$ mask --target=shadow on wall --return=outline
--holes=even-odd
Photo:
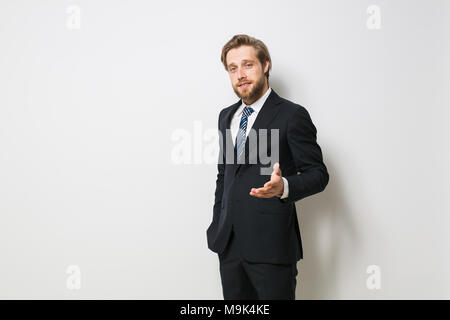
[[[301,231],[303,251],[303,259],[298,262],[297,266],[298,270],[296,294],[296,299],[336,299],[340,291],[336,280],[338,267],[343,264],[339,260],[341,256],[341,249],[345,244],[345,250],[349,249],[348,245],[357,246],[359,237],[353,223],[347,213],[350,209],[340,191],[340,181],[331,162],[324,160],[330,176],[330,180],[325,190],[320,193],[301,200],[296,203],[297,213]]]

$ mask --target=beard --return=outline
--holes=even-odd
[[[249,101],[253,101],[250,103],[252,103],[258,99],[262,95],[265,83],[265,75],[263,74],[264,75],[255,82],[253,82],[250,90],[246,90],[241,93],[239,90],[239,87],[233,87],[233,89],[236,95],[243,100]]]

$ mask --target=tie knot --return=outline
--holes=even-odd
[[[255,110],[251,107],[247,106],[245,106],[243,112],[243,114],[247,117],[249,117],[254,111]]]

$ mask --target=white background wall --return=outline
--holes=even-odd
[[[446,1],[393,0],[247,1],[172,1],[155,3],[147,1],[0,1],[0,298],[117,299],[222,299],[217,255],[207,249],[206,230],[212,218],[216,165],[205,157],[178,165],[173,153],[181,143],[172,136],[181,133],[192,137],[191,154],[210,150],[216,142],[200,135],[216,131],[218,112],[238,100],[220,61],[221,47],[236,33],[246,33],[264,41],[271,52],[273,63],[270,85],[283,97],[307,107],[318,130],[318,137],[331,178],[325,191],[297,203],[305,255],[299,264],[297,299],[383,299],[450,298],[449,210],[450,143],[449,78],[450,3]],[[366,285],[368,265],[381,267],[381,289],[369,290]],[[72,264],[81,269],[81,289],[71,291],[67,286],[67,269]],[[381,30],[369,30],[367,24],[369,5],[378,5],[381,11]],[[67,27],[69,5],[81,8],[80,30]]]

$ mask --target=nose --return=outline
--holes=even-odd
[[[238,71],[238,77],[240,81],[241,79],[246,77],[246,74],[244,69],[243,68],[239,68]]]

